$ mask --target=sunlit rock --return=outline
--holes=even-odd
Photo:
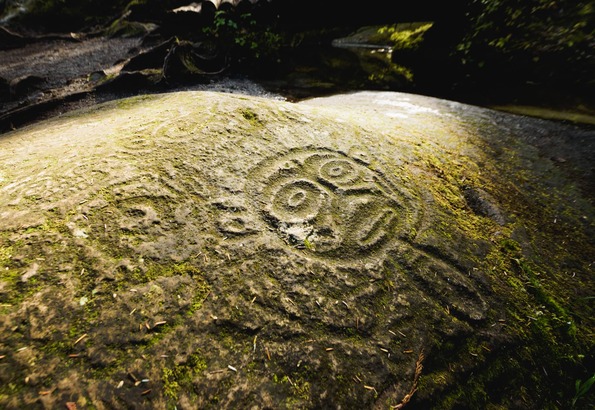
[[[97,408],[388,408],[402,404],[439,408],[500,406],[529,408],[572,399],[574,383],[592,345],[593,314],[587,299],[593,295],[592,199],[588,194],[590,168],[581,154],[573,154],[562,136],[558,148],[572,166],[564,168],[544,154],[544,142],[553,135],[573,135],[592,147],[593,132],[543,121],[530,120],[445,101],[397,93],[362,93],[313,100],[298,104],[208,92],[187,92],[134,98],[105,104],[0,136],[0,408],[21,408],[38,404],[61,409],[68,401]]]

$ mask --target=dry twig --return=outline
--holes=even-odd
[[[423,368],[422,362],[425,358],[423,351],[420,353],[416,363],[415,375],[414,376],[413,383],[409,392],[403,398],[400,403],[395,406],[391,406],[391,410],[399,410],[403,408],[410,401],[414,394],[417,390],[419,378],[420,378]]]
[[[76,340],[73,345],[75,345],[79,343],[81,341],[89,335],[85,333]]]

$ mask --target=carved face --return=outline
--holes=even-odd
[[[253,181],[257,183],[254,199],[260,205],[262,217],[288,242],[315,254],[342,258],[361,257],[381,248],[401,231],[406,230],[409,221],[403,195],[398,195],[394,187],[379,173],[366,166],[366,156],[360,153],[356,159],[334,151],[318,149],[291,152],[279,159],[261,164],[254,174]]]
[[[359,272],[368,272],[368,262],[381,262],[388,258],[406,274],[400,281],[411,281],[431,299],[435,299],[448,306],[453,315],[468,321],[484,320],[487,312],[487,305],[471,276],[438,250],[427,252],[425,247],[416,243],[413,226],[417,225],[422,206],[419,202],[420,196],[412,193],[415,188],[406,186],[403,176],[393,175],[389,177],[373,168],[369,156],[364,149],[353,149],[347,154],[327,149],[296,149],[279,157],[266,159],[252,169],[246,181],[245,190],[247,198],[220,198],[213,204],[222,211],[218,228],[225,236],[239,236],[263,233],[262,222],[266,223],[268,229],[280,237],[279,242],[310,256],[323,259],[326,266],[366,263]],[[250,210],[244,204],[245,199],[251,202]],[[278,279],[287,280],[283,270]]]

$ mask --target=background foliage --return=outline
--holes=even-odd
[[[94,30],[118,22],[127,21],[158,24],[161,35],[192,41],[211,41],[228,56],[232,67],[260,67],[257,71],[264,73],[275,72],[277,63],[294,64],[292,53],[300,47],[328,44],[335,38],[346,35],[364,25],[385,25],[416,21],[433,22],[432,27],[416,40],[415,47],[393,53],[393,61],[405,64],[411,71],[418,91],[447,97],[454,91],[464,93],[477,89],[478,85],[491,87],[495,96],[499,91],[510,94],[511,90],[544,87],[563,94],[578,95],[588,99],[595,94],[595,0],[454,0],[442,3],[380,0],[369,4],[348,4],[335,0],[322,2],[313,0],[262,0],[247,10],[213,11],[200,20],[189,20],[180,24],[168,11],[190,2],[180,0],[0,0],[0,22],[24,31],[61,31]]]

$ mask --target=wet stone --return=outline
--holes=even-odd
[[[506,253],[518,239],[518,225],[539,226],[530,211],[543,193],[544,176],[557,172],[534,148],[524,143],[524,127],[515,135],[491,119],[487,110],[398,93],[364,93],[295,104],[252,97],[206,92],[184,92],[116,101],[0,136],[0,300],[2,312],[0,349],[5,378],[23,381],[32,367],[48,381],[45,406],[59,406],[64,398],[79,397],[96,407],[177,408],[385,408],[402,403],[424,375],[431,376],[413,398],[421,407],[462,383],[454,376],[437,383],[441,360],[448,360],[457,377],[490,365],[501,347],[521,341],[514,327],[503,326],[508,310],[541,304],[523,289],[510,287],[510,278],[521,274],[512,260],[531,256]],[[560,173],[547,185],[559,190],[559,199],[549,197],[553,214],[573,207],[581,216],[593,214],[586,202],[570,204],[562,198],[577,194]],[[12,408],[37,402],[40,386],[20,385],[17,389],[0,388],[0,407]],[[565,261],[576,261],[580,277],[584,249],[571,247],[563,251]],[[558,260],[547,252],[535,259],[554,269]],[[565,225],[580,239],[581,227],[570,216]],[[12,354],[24,346],[34,351],[35,360]],[[536,230],[535,241],[555,234]],[[472,355],[451,346],[473,346]],[[425,373],[419,368],[427,358],[432,364]],[[540,277],[558,283],[548,270]]]

